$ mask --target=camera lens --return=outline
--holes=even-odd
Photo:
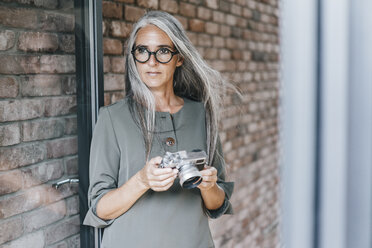
[[[186,189],[191,189],[196,187],[202,182],[202,178],[198,176],[190,178],[184,182],[183,183],[182,187]]]
[[[179,173],[180,183],[183,188],[187,189],[191,189],[196,187],[202,182],[202,178],[201,174],[197,168],[193,164],[189,163],[185,164],[183,164],[179,169]]]

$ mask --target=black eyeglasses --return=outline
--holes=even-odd
[[[167,48],[163,47],[153,52],[149,51],[147,48],[140,46],[134,48],[131,52],[137,62],[144,63],[146,63],[150,58],[152,54],[153,54],[156,60],[157,61],[164,64],[170,62],[172,59],[174,55],[179,53],[178,51],[174,51],[174,52]]]

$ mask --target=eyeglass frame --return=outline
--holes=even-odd
[[[151,57],[151,55],[154,55],[155,60],[160,63],[163,64],[169,63],[173,58],[173,56],[179,53],[179,51],[178,50],[174,51],[174,52],[169,49],[165,47],[161,47],[155,51],[153,52],[149,51],[146,47],[143,47],[147,52],[149,55],[148,59],[145,61],[140,61],[136,58],[135,54],[135,50],[139,47],[141,47],[142,46],[138,46],[134,48],[133,48],[131,52],[135,60],[136,61],[140,63],[145,63],[149,61]],[[164,49],[164,48],[170,51],[171,55],[171,57],[167,62],[163,62],[159,61],[156,55],[156,54],[160,49]]]

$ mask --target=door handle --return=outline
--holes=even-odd
[[[70,184],[73,183],[79,183],[79,179],[75,178],[68,178],[70,179],[65,179],[53,184],[52,186],[56,189],[57,189],[61,186],[68,183]]]

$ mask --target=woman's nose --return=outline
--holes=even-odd
[[[158,62],[155,57],[155,54],[150,54],[150,58],[149,58],[148,62],[150,66],[153,66],[158,64]]]

